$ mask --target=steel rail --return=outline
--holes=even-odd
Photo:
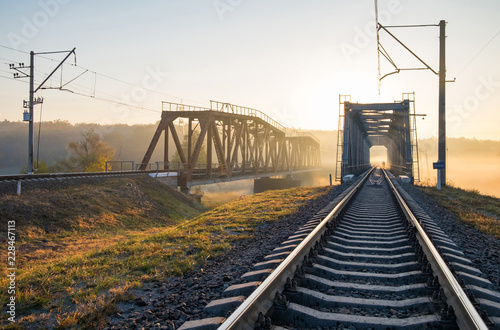
[[[38,174],[34,174],[4,175],[0,175],[0,182],[7,181],[18,181],[20,180],[25,181],[29,181],[43,179],[65,179],[85,177],[106,176],[138,175],[145,174],[167,172],[164,170],[149,170],[147,171],[121,171],[99,172],[83,172],[61,173]]]
[[[442,286],[446,296],[448,305],[452,306],[457,317],[456,321],[460,329],[481,329],[488,330],[487,326],[465,293],[428,236],[418,220],[397,190],[385,170],[383,171],[390,188],[395,196],[397,201],[407,218],[417,231],[417,238],[434,272],[438,277],[440,285]]]
[[[232,314],[225,321],[218,329],[235,329],[239,330],[243,329],[254,330],[259,313],[265,314],[272,306],[273,299],[277,291],[282,291],[287,279],[288,278],[293,279],[296,267],[303,261],[303,259],[321,238],[325,231],[328,223],[338,215],[368,178],[375,168],[372,168],[351,190],[320,223],[288,256]]]

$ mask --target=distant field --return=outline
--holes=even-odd
[[[452,184],[458,187],[466,189],[474,189],[484,194],[500,197],[500,157],[487,157],[469,156],[465,155],[460,157],[448,157],[448,165],[447,180]],[[424,182],[429,181],[435,184],[436,180],[436,170],[432,170],[432,162],[429,160],[428,168],[424,158],[424,161],[421,160],[422,177]]]

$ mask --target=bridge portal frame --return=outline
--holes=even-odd
[[[343,132],[341,132],[342,142],[338,144],[342,148],[340,163],[341,178],[349,174],[357,174],[370,167],[370,148],[375,145],[381,145],[386,147],[388,151],[388,163],[393,171],[407,175],[413,180],[413,176],[412,130],[410,126],[410,100],[406,99],[401,102],[387,103],[371,103],[365,104],[355,103],[345,100],[341,103],[343,107]]]

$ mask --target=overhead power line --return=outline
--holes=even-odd
[[[138,109],[153,112],[159,113],[162,111],[160,110],[156,109],[151,109],[146,107],[123,102],[95,96],[96,95],[87,94],[80,92],[72,90],[55,88],[47,88],[50,89],[55,89],[60,90],[65,92],[69,92],[76,95],[87,97],[106,102]],[[18,82],[26,83],[30,83],[29,82],[25,80],[21,80],[6,76],[0,75],[0,78],[3,78],[11,80]],[[100,94],[104,94],[109,96],[114,97],[113,95],[103,92],[99,91]]]
[[[92,98],[98,100],[104,101],[109,103],[113,103],[119,105],[123,105],[129,107],[136,108],[142,110],[158,113],[161,113],[161,110],[156,109],[152,109],[142,106],[135,105],[119,101],[112,100],[100,97],[98,97],[82,93],[64,89],[60,89],[63,91],[69,92],[76,95]]]
[[[1,78],[3,78],[16,81],[20,82],[29,83],[28,81],[19,80],[12,77],[8,77],[6,76],[0,75]]]
[[[461,74],[478,56],[482,53],[497,36],[500,35],[500,29],[483,47],[479,50],[477,54],[473,56],[471,60],[461,69],[457,75],[457,76]]]
[[[111,99],[117,96],[115,96],[95,88],[97,84],[97,76],[99,76],[147,91],[183,100],[182,98],[167,94],[154,89],[150,89],[104,74],[70,63],[71,64],[63,64],[68,65],[82,69],[83,71],[75,77],[66,82],[63,83],[61,78],[60,87],[47,87],[42,89],[56,89],[62,91],[69,92],[76,95],[87,97],[106,102],[150,112],[161,113],[161,110],[153,109],[147,107]],[[78,78],[85,74],[85,73],[89,72],[95,75],[93,86],[90,88],[73,82]],[[12,48],[1,44],[0,47],[30,55],[30,53]],[[13,78],[11,77],[0,75],[1,78],[28,83],[27,81]],[[48,74],[47,73],[39,70],[34,70],[44,76],[42,80],[46,81]],[[54,59],[37,54],[35,56],[52,61],[56,61]],[[15,64],[16,61],[0,57],[0,58]],[[95,94],[107,95],[111,98],[99,97]],[[71,89],[65,88],[71,83]],[[0,70],[0,72],[8,72],[6,71]],[[9,64],[11,63],[4,62],[4,64]]]
[[[29,54],[29,52],[24,51],[20,50],[10,47],[3,45],[0,44],[0,47],[3,48],[19,52],[27,54]]]
[[[187,100],[191,102],[196,104],[200,104],[200,102],[194,100],[190,100],[186,98],[168,94],[154,89],[151,89],[117,78],[111,76],[106,74],[100,73],[94,70],[71,63],[66,63],[62,66],[67,66],[67,65],[79,68],[95,75],[112,80],[134,87],[136,87],[142,90],[173,98],[180,100]],[[3,48],[15,51],[29,55],[31,53],[24,51],[20,50],[7,46],[0,44],[0,47]],[[45,56],[36,53],[36,57],[51,61],[56,61],[55,59]],[[98,82],[94,81],[94,88],[97,83]],[[37,70],[43,74],[47,75],[48,74]],[[11,61],[12,64],[18,61]],[[8,60],[7,58],[3,60]]]

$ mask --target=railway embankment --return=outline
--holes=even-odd
[[[500,291],[500,198],[484,195],[475,190],[467,190],[452,186],[447,186],[439,191],[434,187],[422,186],[403,185],[404,188],[454,242],[474,264],[474,266],[481,270],[495,286],[497,291]]]
[[[3,196],[0,201],[0,213],[3,221],[10,220],[16,222],[16,323],[9,322],[4,313],[1,323],[14,328],[67,327],[87,328],[102,327],[107,317],[127,322],[119,326],[164,323],[188,319],[190,315],[175,307],[186,303],[178,297],[186,286],[191,289],[198,286],[197,276],[208,279],[200,285],[208,290],[216,292],[221,290],[212,275],[216,272],[221,275],[222,283],[227,283],[241,259],[234,254],[247,253],[247,259],[253,262],[284,237],[296,226],[289,217],[299,222],[315,209],[329,200],[335,188],[299,188],[288,191],[273,191],[245,197],[209,210],[186,196],[147,177],[108,179],[87,184],[35,189],[20,196]],[[184,295],[199,304],[198,297],[188,290]],[[11,298],[3,291],[0,296],[2,304]],[[207,292],[206,297],[210,298],[213,293]]]
[[[16,280],[16,323],[9,322],[6,314],[2,315],[1,324],[16,328],[60,327],[95,328],[161,327],[175,329],[188,320],[201,318],[205,304],[222,296],[225,289],[242,281],[240,276],[249,270],[343,190],[343,186],[316,188],[300,188],[284,191],[273,191],[241,198],[208,210],[195,201],[146,177],[104,180],[87,184],[36,189],[20,196],[5,196],[0,199],[0,216],[3,222],[12,219],[16,222],[16,254],[18,269]],[[429,215],[430,215],[496,287],[500,289],[500,241],[498,237],[500,203],[499,199],[451,187],[436,192],[434,188],[403,186]],[[2,304],[10,298],[1,293]]]

